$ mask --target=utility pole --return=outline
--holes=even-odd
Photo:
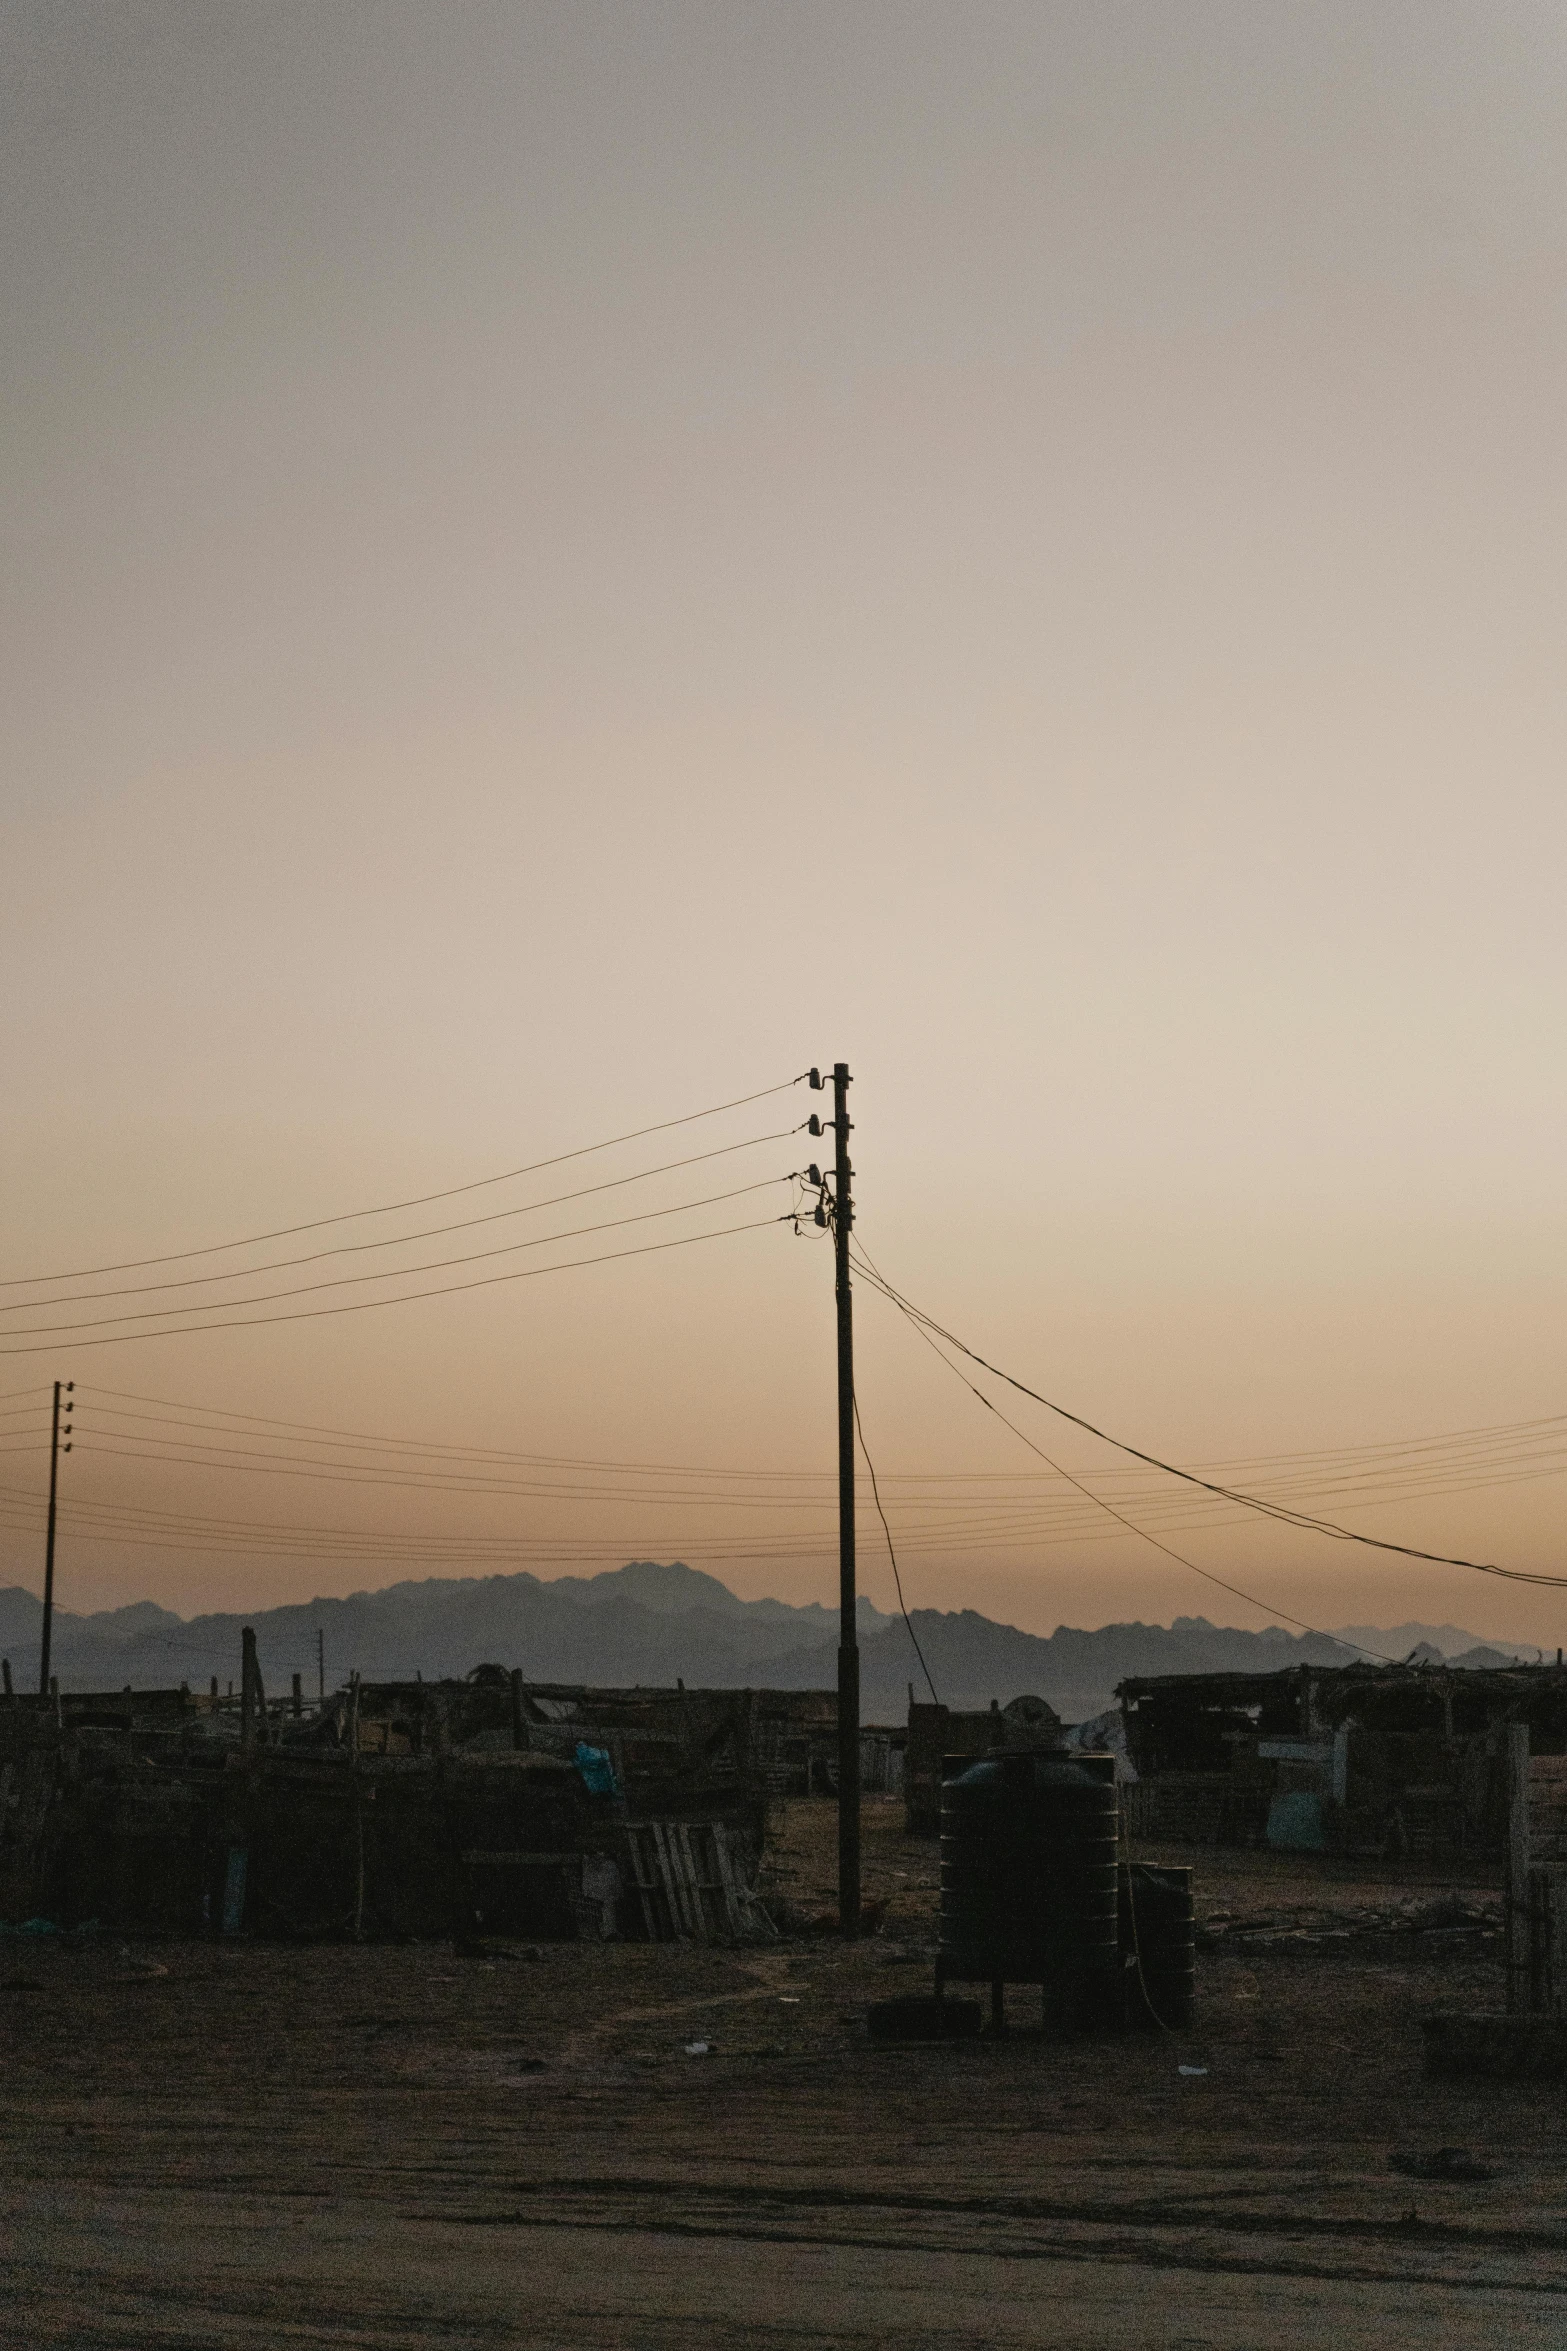
[[[854,1382],[849,1237],[853,1222],[847,1096],[851,1079],[847,1063],[836,1063],[833,1070],[835,1157],[832,1221],[834,1234],[837,1354],[840,1560],[840,1640],[838,1654],[839,1917],[845,1939],[857,1938],[860,1926],[861,1856],[860,1847],[860,1665],[857,1632],[855,1490]],[[820,1074],[812,1070],[810,1084],[821,1087]]]
[[[241,1752],[248,1752],[255,1746],[257,1737],[257,1687],[259,1680],[255,1629],[247,1626],[242,1629],[241,1728]]]
[[[324,1628],[318,1624],[318,1685],[320,1702],[324,1708],[325,1687],[324,1674]]]
[[[50,1695],[50,1677],[58,1470],[60,1453],[70,1451],[71,1405],[65,1405],[65,1422],[62,1430],[62,1395],[70,1396],[74,1389],[74,1382],[57,1382],[53,1383],[50,1472],[48,1500],[39,1693],[44,1699]]]

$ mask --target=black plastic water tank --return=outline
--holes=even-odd
[[[1120,1919],[1123,1956],[1129,1964],[1128,1995],[1133,2020],[1175,2029],[1188,2026],[1192,2014],[1195,1974],[1195,1926],[1191,1868],[1133,1862],[1120,1870]]]
[[[977,1762],[947,1758],[942,1791],[938,1980],[1053,1984],[1083,1978],[1115,1978],[1119,1967],[1117,1856],[1119,1813],[1114,1758],[1037,1750],[996,1754]]]

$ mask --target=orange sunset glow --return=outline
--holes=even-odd
[[[248,1610],[434,1575],[582,1576],[646,1558],[701,1566],[743,1597],[837,1603],[833,1249],[814,1219],[811,1067],[850,1064],[857,1243],[889,1286],[1019,1382],[1158,1459],[1442,1558],[1563,1577],[1567,1295],[1563,1248],[1564,476],[1567,27],[1546,10],[426,7],[21,11],[3,35],[6,372],[0,1584],[41,1592],[52,1383],[75,1382],[59,1486],[58,1607]],[[1176,1483],[941,1348],[857,1273],[855,1385],[910,1608],[973,1610],[1030,1631],[1202,1614],[1227,1625],[1441,1625],[1552,1647],[1567,1635],[1558,1591],[1326,1538]],[[861,1481],[860,1589],[897,1606],[883,1530]]]

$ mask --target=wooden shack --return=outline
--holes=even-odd
[[[1344,1667],[1302,1666],[1265,1674],[1226,1673],[1132,1678],[1118,1688],[1134,1782],[1126,1791],[1127,1817],[1134,1835],[1191,1843],[1281,1846],[1398,1855],[1499,1855],[1508,1836],[1508,1728],[1526,1724],[1537,1755],[1567,1750],[1567,1674],[1558,1666],[1469,1669],[1426,1663],[1384,1666],[1367,1662]]]
[[[485,1666],[460,1682],[351,1684],[314,1704],[265,1701],[249,1648],[239,1699],[185,1692],[0,1702],[0,1921],[173,1934],[244,1932],[289,1938],[475,1936],[733,1939],[770,1931],[753,1891],[781,1735],[765,1692],[591,1692],[525,1683],[520,1675]]]

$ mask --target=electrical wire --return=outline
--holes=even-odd
[[[117,1333],[109,1337],[78,1339],[73,1344],[78,1349],[131,1343],[151,1339],[233,1329],[246,1329],[304,1319],[317,1319],[397,1306],[420,1300],[663,1252],[773,1226],[791,1220],[788,1213],[701,1233],[544,1266],[522,1268],[458,1283],[438,1285],[392,1298],[355,1301],[285,1313],[183,1325],[179,1331]],[[0,1347],[0,1356],[50,1352],[55,1342]]]
[[[150,1464],[204,1468],[223,1474],[261,1474],[362,1487],[480,1497],[574,1499],[619,1506],[698,1507],[734,1510],[791,1511],[814,1505],[785,1497],[687,1493],[675,1488],[650,1494],[555,1485],[539,1481],[390,1471],[356,1463],[302,1462],[285,1454],[258,1455],[235,1448],[135,1448],[76,1437],[75,1449],[86,1457],[124,1459]]]
[[[1398,1662],[1292,1616],[1200,1566],[1132,1520],[1047,1453],[980,1391],[945,1353],[917,1315],[883,1279],[861,1245],[855,1250],[863,1272],[873,1287],[899,1309],[963,1385],[1021,1441],[1060,1476],[1120,1524],[1190,1572],[1241,1599],[1265,1614],[1273,1614],[1302,1631],[1337,1642],[1384,1663]]]
[[[767,1179],[702,1198],[562,1232],[416,1265],[303,1284],[212,1304],[214,1308],[228,1311],[335,1288],[402,1279],[421,1273],[484,1261],[496,1256],[551,1246],[564,1240],[612,1230],[725,1202],[794,1179],[786,1176]],[[41,1326],[20,1326],[15,1335],[67,1334],[129,1322],[163,1320],[209,1310],[203,1305],[144,1310],[78,1322]]]
[[[1429,1563],[1457,1567],[1511,1581],[1549,1588],[1567,1588],[1567,1578],[1514,1569],[1422,1549],[1349,1529],[1337,1523],[1204,1478],[1169,1463],[1106,1432],[1082,1416],[1050,1400],[990,1362],[907,1300],[878,1274],[867,1257],[863,1259],[867,1279],[917,1327],[933,1332],[990,1374],[1068,1422],[1132,1458],[1232,1504],[1298,1529]]]
[[[742,1485],[760,1483],[771,1489],[768,1500],[780,1501],[779,1489],[824,1491],[831,1482],[825,1473],[737,1471],[584,1462],[474,1448],[389,1443],[352,1436],[301,1434],[263,1424],[235,1427],[189,1413],[145,1413],[99,1402],[85,1391],[77,1409],[88,1416],[79,1425],[85,1438],[109,1435],[132,1447],[192,1448],[198,1455],[237,1454],[244,1458],[295,1458],[277,1446],[303,1449],[306,1459],[348,1454],[355,1469],[398,1468],[435,1478],[518,1484],[518,1470],[535,1473],[519,1482],[535,1491],[627,1493],[626,1486],[566,1487],[555,1482],[564,1471],[582,1477],[654,1481],[653,1491],[685,1496],[694,1490],[685,1484],[657,1487],[657,1479],[692,1478],[735,1495]],[[1082,1506],[1029,1494],[988,1496],[977,1519],[971,1491],[923,1492],[906,1479],[905,1508],[930,1524],[963,1512],[971,1524],[995,1530],[1045,1533],[1084,1524]],[[1180,1492],[1166,1498],[1150,1502],[1161,1524],[1222,1524],[1236,1517],[1233,1508]],[[1458,1490],[1522,1481],[1515,1470],[1498,1478],[1466,1479]],[[27,1432],[0,1433],[0,1444],[33,1442]],[[1452,1480],[1417,1490],[1453,1491]],[[1147,1482],[1146,1472],[1120,1473],[1121,1478]],[[546,1486],[538,1473],[552,1473]]]
[[[77,1381],[78,1397],[113,1397],[124,1403],[158,1404],[172,1413],[241,1421],[267,1429],[296,1432],[302,1440],[319,1441],[342,1439],[367,1447],[410,1450],[422,1454],[451,1453],[552,1467],[625,1471],[641,1474],[689,1474],[727,1478],[753,1477],[809,1481],[826,1485],[833,1484],[833,1473],[815,1472],[706,1469],[703,1465],[609,1461],[456,1445],[379,1435],[322,1424],[296,1422],[101,1387],[93,1382]]]
[[[67,1496],[59,1503],[59,1512],[84,1525],[120,1526],[131,1530],[220,1533],[244,1538],[324,1541],[349,1547],[440,1549],[574,1549],[584,1545],[595,1550],[606,1538],[596,1536],[397,1531],[326,1526],[190,1513],[125,1500],[95,1501],[89,1497]],[[29,1488],[0,1487],[0,1506],[20,1520],[39,1521],[45,1507],[42,1497]],[[824,1540],[827,1530],[825,1520],[815,1539]]]
[[[785,1129],[558,1195],[539,1201],[381,1240],[349,1242],[262,1265],[119,1288],[0,1303],[0,1314],[55,1308],[67,1304],[87,1302],[244,1280],[341,1256],[405,1247],[420,1241],[526,1215],[626,1186],[766,1143],[788,1138],[799,1129]],[[401,1270],[413,1272],[425,1269],[412,1266]],[[389,1269],[388,1279],[399,1269]]]
[[[8,1277],[0,1281],[0,1288],[38,1285],[160,1265],[228,1251],[298,1234],[461,1196],[630,1142],[706,1119],[792,1089],[808,1075],[804,1071],[792,1079],[697,1112],[661,1122],[489,1177],[387,1204],[345,1212],[216,1244],[205,1245],[152,1257],[40,1275]]]
[[[477,1540],[443,1544],[437,1539],[351,1543],[326,1537],[292,1535],[287,1529],[266,1537],[231,1536],[211,1528],[176,1529],[74,1520],[62,1510],[58,1523],[78,1544],[108,1543],[151,1550],[244,1558],[309,1560],[317,1565],[413,1569],[490,1576],[502,1571],[527,1572],[542,1567],[559,1573],[586,1566],[626,1564],[629,1546],[611,1536],[584,1543]],[[688,1565],[705,1561],[756,1564],[825,1561],[833,1555],[826,1540],[810,1545],[681,1547]],[[41,1520],[15,1517],[0,1522],[13,1529],[36,1533]]]
[[[864,1435],[857,1395],[851,1390],[851,1402],[856,1432],[869,1474],[876,1508],[882,1524],[891,1563],[900,1611],[931,1694],[933,1705],[940,1703],[928,1665],[905,1602],[891,1531],[880,1498],[875,1469]]]
[[[331,1445],[342,1439],[357,1449],[402,1451],[603,1472],[696,1475],[711,1478],[833,1485],[835,1472],[715,1468],[699,1464],[609,1460],[437,1442],[246,1413],[76,1381],[77,1397],[111,1398],[116,1401],[96,1407],[114,1417],[185,1427],[208,1421],[242,1423],[246,1428],[283,1431],[293,1442]],[[1468,1440],[1507,1442],[1519,1435],[1557,1425],[1567,1416],[1551,1416],[1546,1420],[1501,1424],[1400,1443],[1245,1457],[1208,1467],[1265,1469],[1278,1462],[1343,1463],[1347,1471],[1381,1456],[1471,1449]],[[1045,1472],[885,1473],[889,1487],[927,1491],[928,1506],[935,1507],[949,1490],[1036,1487],[1046,1483]],[[1138,1469],[1107,1469],[1105,1479],[1148,1487],[1163,1486],[1159,1475]],[[1431,1473],[1445,1478],[1487,1465],[1482,1461],[1431,1465]],[[1205,1507],[1196,1497],[1170,1496],[1170,1507],[1184,1510]],[[1526,1452],[1506,1455],[1503,1459],[1523,1461],[1551,1458]],[[1296,1481],[1316,1492],[1323,1488],[1319,1477]],[[120,1406],[158,1406],[158,1412],[121,1411]],[[42,1408],[42,1425],[47,1426],[47,1408]],[[1560,1474],[1555,1468],[1531,1474]],[[999,1503],[1012,1498],[998,1492]]]
[[[816,1516],[833,1480],[824,1473],[710,1469],[702,1465],[608,1462],[469,1446],[446,1446],[249,1414],[78,1382],[79,1450],[117,1459],[235,1474],[260,1473],[490,1501],[533,1498],[613,1511],[732,1508],[754,1519],[755,1513]],[[1119,1524],[1074,1490],[1070,1500],[1046,1506],[1027,1497],[976,1513],[964,1481],[953,1480],[934,1498],[906,1479],[905,1544],[910,1551],[950,1555],[954,1550],[1032,1549],[1115,1538]],[[1191,1524],[1223,1523],[1230,1506],[1184,1497],[1155,1506],[1165,1528],[1174,1512]],[[821,1543],[810,1541],[806,1554],[794,1538],[767,1543],[766,1556],[825,1556]],[[40,1454],[48,1445],[10,1442],[0,1433],[0,1450]],[[1156,1473],[1133,1467],[1111,1475],[1144,1483]],[[131,1424],[102,1430],[95,1423],[102,1417]],[[632,1539],[656,1549],[651,1530]],[[427,1555],[437,1538],[424,1537],[418,1547]],[[1137,1523],[1150,1532],[1146,1502]]]
[[[584,1463],[466,1448],[395,1448],[351,1437],[303,1436],[265,1425],[234,1429],[171,1414],[139,1414],[97,1404],[95,1391],[83,1388],[78,1427],[78,1449],[120,1457],[242,1471],[257,1463],[283,1465],[293,1472],[438,1491],[543,1495],[612,1503],[644,1503],[795,1510],[824,1498],[831,1481],[825,1474],[730,1472]],[[1007,1509],[969,1520],[979,1530],[1034,1532],[1038,1512]],[[914,1497],[907,1507],[924,1515],[973,1510],[963,1496],[931,1502]],[[96,1427],[99,1412],[117,1420],[145,1420],[151,1427]],[[775,1490],[759,1493],[740,1490],[741,1481],[761,1479]],[[637,1481],[583,1484],[582,1475]],[[708,1483],[651,1483],[660,1477]]]

